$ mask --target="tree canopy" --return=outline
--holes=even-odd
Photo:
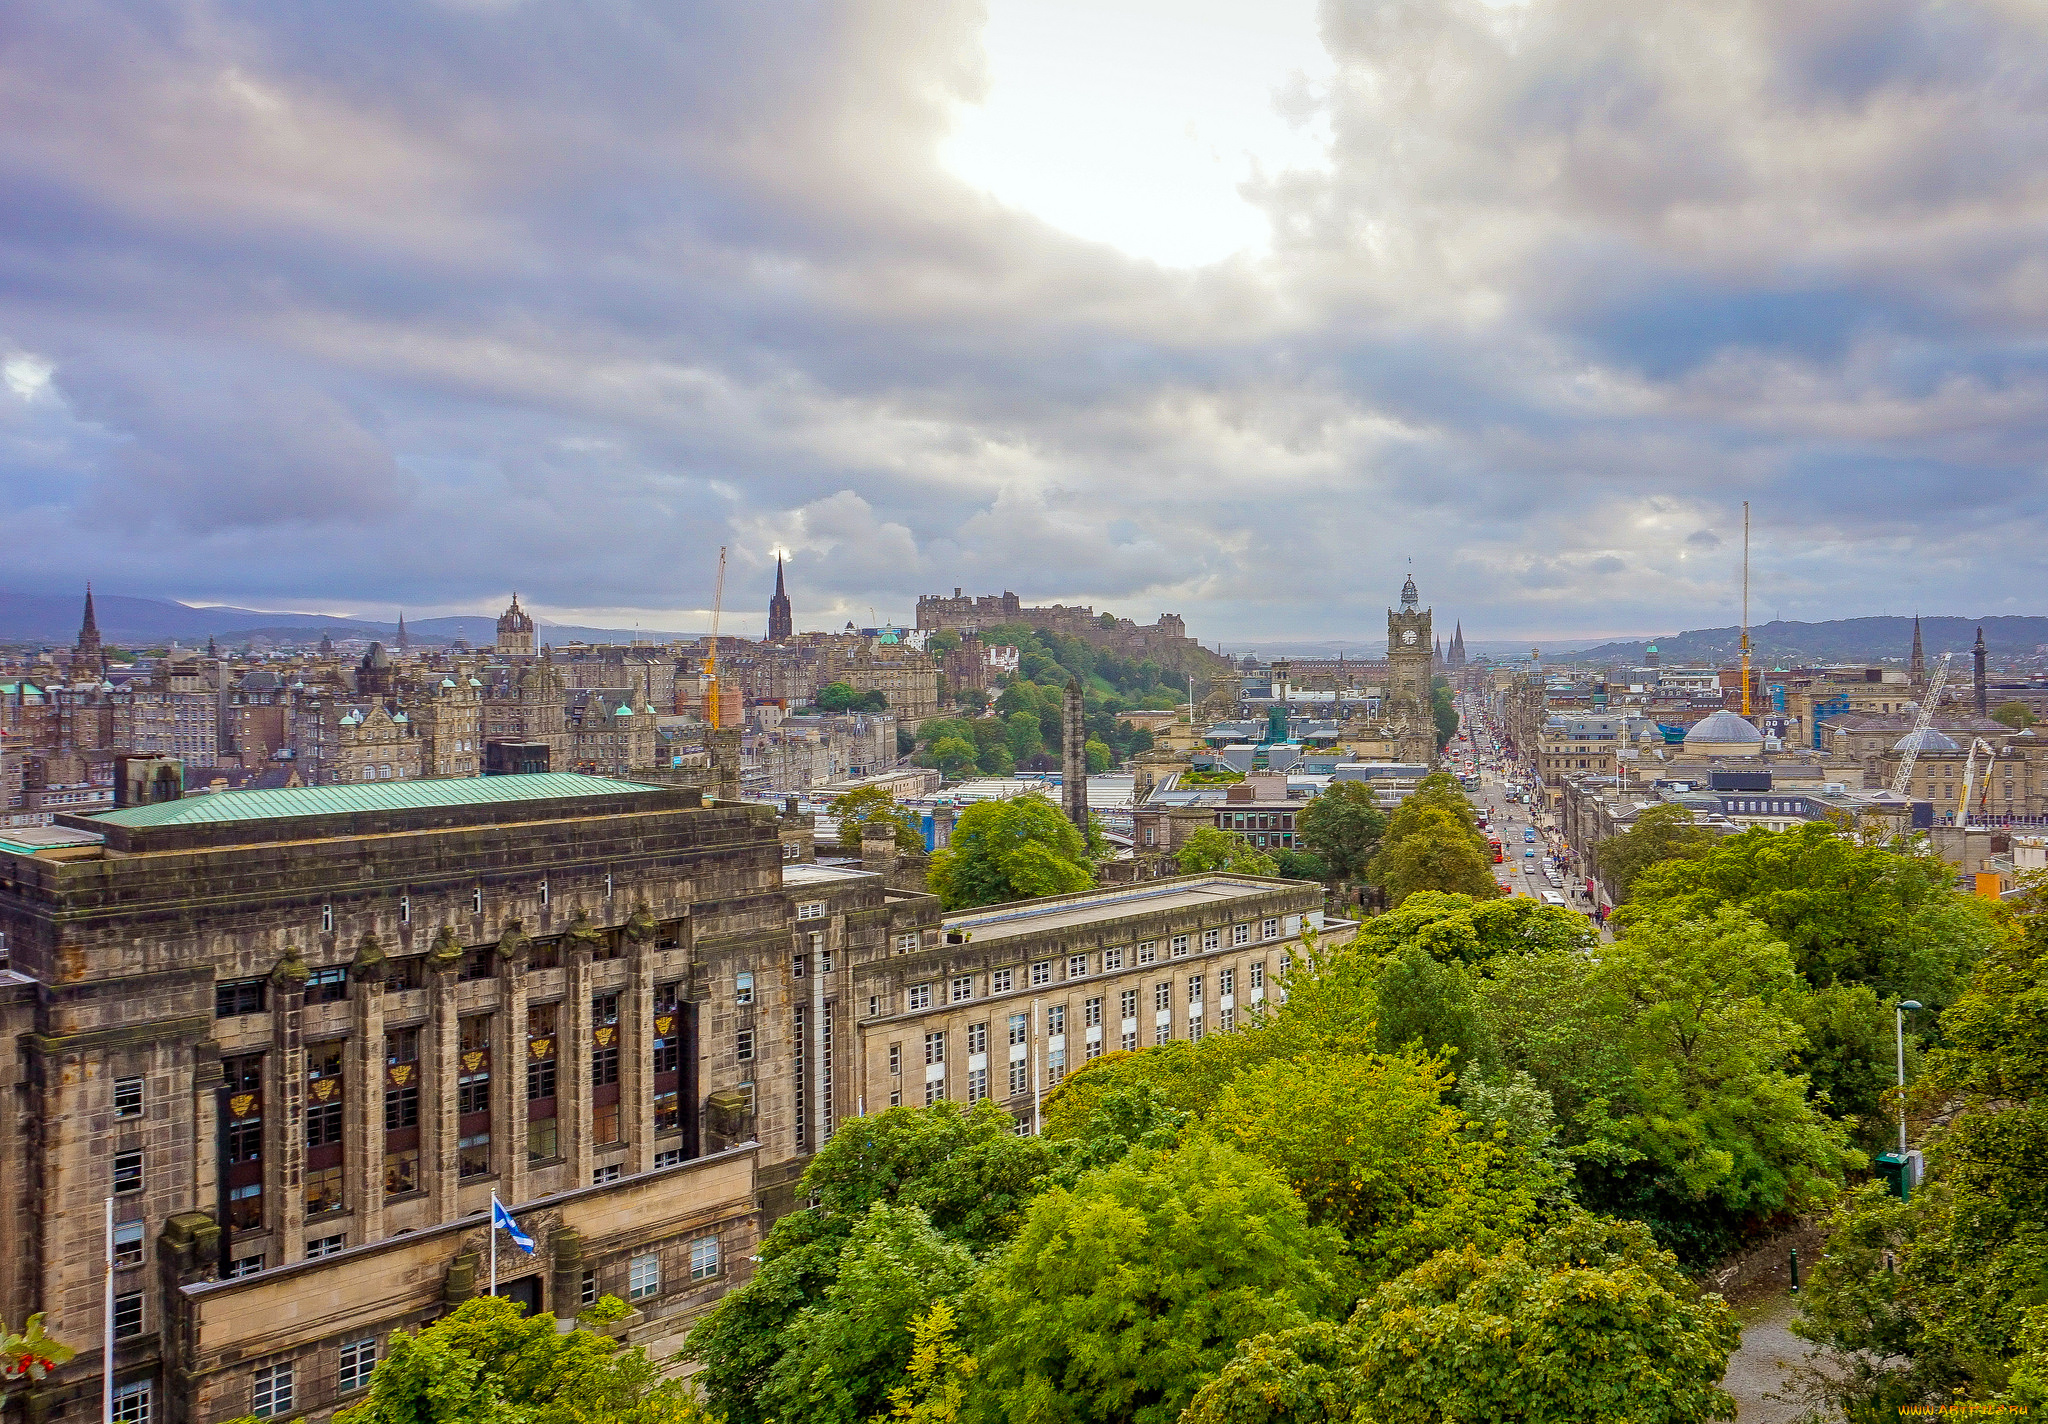
[[[1642,812],[1628,830],[1599,843],[1593,852],[1597,871],[1615,905],[1626,903],[1636,878],[1649,866],[1668,860],[1702,856],[1718,836],[1706,827],[1695,825],[1690,809],[1675,803],[1661,803]]]
[[[878,712],[888,709],[887,695],[878,690],[861,691],[844,682],[835,682],[819,687],[812,704],[822,711],[836,713],[859,712]]]
[[[1325,864],[1332,877],[1355,880],[1362,877],[1386,830],[1387,818],[1377,805],[1374,790],[1364,782],[1334,781],[1296,813],[1297,841]]]
[[[1254,847],[1244,835],[1205,825],[1191,834],[1176,853],[1177,866],[1183,874],[1230,872],[1257,876],[1277,877],[1280,869],[1272,856]]]
[[[842,848],[859,851],[864,826],[871,821],[887,821],[895,827],[895,844],[899,850],[922,854],[925,848],[923,837],[909,809],[898,806],[889,792],[881,787],[870,786],[856,788],[841,794],[828,803],[827,812],[838,819],[840,827],[839,837]]]
[[[977,803],[959,815],[949,846],[933,853],[927,882],[947,910],[1081,891],[1094,884],[1087,841],[1057,806],[1035,794]]]

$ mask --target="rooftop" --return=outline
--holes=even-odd
[[[364,812],[494,804],[628,794],[663,789],[651,785],[578,774],[557,772],[443,780],[392,781],[352,785],[223,792],[110,811],[92,817],[93,823],[129,827],[218,824]]]
[[[1299,884],[1244,877],[1211,876],[1199,879],[1178,879],[1136,888],[1091,892],[1039,901],[1020,902],[946,916],[942,922],[947,932],[968,930],[978,942],[1087,925],[1125,914],[1154,913],[1263,897],[1277,889],[1298,888]]]

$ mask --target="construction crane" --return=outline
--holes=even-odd
[[[718,633],[722,603],[723,584],[726,572],[727,550],[725,546],[720,546],[710,639],[710,651],[705,663],[706,685],[706,710],[708,726],[715,731],[720,728],[720,708],[719,681],[717,673]]]
[[[1975,737],[1972,742],[1967,760],[1956,824],[1960,827],[1968,826],[1977,758],[1980,748],[1985,755],[1987,763],[1982,800],[1988,800],[1997,751],[1981,737]],[[1979,811],[1985,811],[1986,807],[1980,806]]]
[[[1926,690],[1921,709],[1912,732],[1904,741],[1905,751],[1891,789],[1896,796],[1905,797],[1909,794],[1910,783],[1923,733],[1929,729],[1946,678],[1953,652],[1943,654]]]
[[[1740,713],[1745,721],[1751,716],[1751,652],[1748,609],[1749,593],[1749,559],[1750,525],[1749,501],[1743,501],[1744,525],[1742,579],[1742,624],[1740,641],[1741,681]]]

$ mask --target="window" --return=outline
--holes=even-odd
[[[113,1424],[151,1424],[152,1391],[150,1382],[145,1380],[117,1386],[114,1392]]]
[[[932,987],[929,983],[911,986],[906,992],[906,1011],[920,1011],[931,1008],[931,995]]]
[[[264,1012],[265,1003],[265,980],[260,978],[228,982],[216,986],[216,1018],[233,1017]]]
[[[259,1274],[264,1268],[266,1258],[262,1252],[234,1259],[223,1274],[223,1279],[236,1279]]]
[[[419,1031],[415,1027],[386,1032],[387,1065],[394,1066],[404,1063],[417,1062],[419,1057]]]
[[[720,1271],[721,1258],[719,1238],[712,1236],[693,1240],[690,1244],[690,1272],[692,1280],[703,1280],[717,1276]]]
[[[461,1137],[458,1141],[459,1176],[463,1178],[486,1175],[491,1172],[490,1134],[485,1132]]]
[[[638,1300],[654,1296],[660,1292],[660,1261],[657,1252],[631,1257],[628,1274],[628,1299]]]
[[[755,1034],[753,1030],[741,1030],[736,1033],[735,1050],[737,1060],[742,1062],[751,1061],[754,1055]]]
[[[594,1305],[599,1297],[597,1275],[595,1269],[586,1269],[580,1274],[578,1300],[581,1305]]]
[[[1234,968],[1226,968],[1219,971],[1218,978],[1218,987],[1219,995],[1226,997],[1232,996],[1234,992]]]
[[[1086,999],[1084,1006],[1084,1026],[1089,1027],[1097,1027],[1101,1025],[1102,1011],[1102,1001],[1100,997]]]
[[[592,996],[592,1022],[594,1026],[605,1026],[616,1025],[619,1021],[619,1005],[620,995],[614,992]]]
[[[1188,1002],[1192,1005],[1198,1005],[1202,1003],[1204,986],[1202,975],[1193,975],[1188,978],[1187,985],[1187,992]]]
[[[332,933],[334,929],[334,914],[332,904],[322,906],[322,933]]]
[[[1251,940],[1251,926],[1247,924],[1238,924],[1233,927],[1232,934],[1232,943],[1236,946],[1241,946],[1249,944]]]
[[[349,1392],[365,1387],[369,1384],[377,1359],[377,1339],[373,1336],[342,1343],[340,1350],[340,1363],[336,1382],[340,1391]]]
[[[310,1004],[320,1004],[344,1001],[347,996],[347,971],[345,967],[338,966],[311,971],[307,981],[305,991],[305,1003]]]
[[[530,1162],[549,1160],[559,1155],[559,1135],[557,1118],[531,1119],[528,1125],[528,1140],[527,1153]]]
[[[1220,947],[1221,933],[1217,928],[1203,931],[1202,946],[1204,953],[1214,951]]]
[[[678,1166],[684,1161],[682,1148],[672,1148],[659,1151],[655,1154],[653,1166],[657,1170]]]
[[[797,908],[797,920],[802,921],[825,918],[826,906],[824,902],[807,902],[800,904]]]
[[[409,1084],[402,1087],[387,1089],[385,1096],[385,1131],[398,1131],[418,1126],[419,1117],[419,1092],[417,1084]]]
[[[1009,1092],[1013,1095],[1026,1092],[1028,1084],[1028,1070],[1025,1062],[1020,1059],[1011,1061],[1009,1068]]]
[[[970,1055],[987,1053],[988,1035],[988,1025],[985,1023],[971,1024],[967,1029],[968,1051]]]
[[[919,937],[916,932],[898,933],[894,938],[894,945],[896,952],[901,953],[913,952],[919,948]]]
[[[311,1216],[326,1212],[342,1210],[343,1204],[343,1169],[339,1165],[325,1168],[308,1168],[303,1172],[304,1206],[306,1215]]]
[[[116,1226],[114,1235],[115,1262],[117,1266],[130,1267],[141,1265],[144,1259],[144,1247],[145,1227],[142,1222],[131,1222]]]
[[[901,1076],[901,1044],[898,1042],[889,1044],[889,1075],[894,1076]]]
[[[403,1195],[418,1190],[418,1152],[415,1148],[388,1152],[384,1156],[385,1190],[387,1196]]]
[[[113,1321],[114,1335],[118,1339],[140,1335],[143,1330],[143,1295],[140,1291],[117,1295],[114,1300]]]
[[[1120,992],[1120,1017],[1126,1019],[1134,1018],[1138,1010],[1138,992],[1134,989],[1125,989]]]
[[[1065,1030],[1065,1004],[1060,1004],[1049,1005],[1047,1010],[1048,1024],[1047,1030],[1049,1035],[1062,1035]]]
[[[1157,961],[1157,942],[1143,942],[1138,946],[1137,963],[1141,964],[1150,964]]]
[[[135,1118],[143,1115],[143,1079],[136,1077],[115,1080],[113,1098],[114,1117],[119,1118]]]
[[[251,1413],[259,1417],[291,1413],[294,1408],[294,1366],[286,1361],[261,1367],[255,1371],[253,1389]]]
[[[1228,1032],[1232,1030],[1234,1022],[1234,1009],[1230,1007],[1223,1007],[1219,1013],[1219,1031]]]
[[[946,1037],[944,1031],[924,1034],[926,1065],[944,1064],[945,1060]]]
[[[951,1001],[956,1003],[969,1000],[972,996],[973,981],[972,976],[960,976],[953,979],[951,985]]]
[[[1155,1024],[1153,1042],[1155,1046],[1164,1044],[1170,1041],[1172,1037],[1172,1028],[1169,1021],[1161,1021]]]
[[[601,1145],[620,1141],[620,1108],[617,1102],[592,1105],[592,1134],[595,1141]],[[611,1180],[616,1180],[616,1172]]]
[[[968,1075],[968,1100],[970,1104],[980,1101],[988,1096],[987,1083],[988,1077],[987,1068],[970,1068]]]
[[[614,1183],[620,1180],[622,1173],[622,1165],[615,1163],[595,1168],[592,1174],[592,1185],[600,1185]]]
[[[1171,938],[1171,957],[1175,958],[1186,957],[1189,952],[1190,944],[1190,935],[1176,935]]]
[[[1164,1012],[1170,1010],[1171,996],[1171,984],[1167,982],[1161,982],[1155,985],[1154,1007],[1156,1012]]]
[[[490,1076],[487,1070],[479,1073],[461,1075],[458,1079],[458,1112],[462,1114],[483,1113],[490,1111]]]
[[[1063,1047],[1050,1050],[1048,1063],[1050,1080],[1054,1083],[1058,1083],[1064,1078],[1066,1069],[1066,1055]]]
[[[335,1234],[308,1241],[306,1248],[306,1258],[315,1259],[338,1253],[346,1248],[346,1234]]]
[[[1125,950],[1121,948],[1114,948],[1103,951],[1103,971],[1108,972],[1121,969],[1124,965]]]
[[[1008,1043],[1012,1046],[1018,1046],[1027,1042],[1028,1017],[1023,1014],[1011,1014],[1007,1019]]]
[[[143,1154],[140,1150],[115,1154],[113,1161],[113,1189],[116,1194],[140,1192],[143,1188]]]
[[[1013,985],[1013,971],[1009,969],[993,971],[991,978],[992,984],[992,993],[1001,994],[1011,992]]]
[[[1123,1052],[1134,1052],[1138,1046],[1138,1034],[1134,1028],[1122,1031],[1120,1037],[1120,1047]]]
[[[1085,977],[1088,973],[1088,955],[1069,955],[1067,963],[1067,978],[1074,979]]]
[[[1050,984],[1052,977],[1052,966],[1050,961],[1043,961],[1030,965],[1030,984],[1035,987]]]
[[[753,975],[749,972],[741,972],[736,976],[735,1003],[741,1006],[751,1005],[754,1001],[754,984]]]

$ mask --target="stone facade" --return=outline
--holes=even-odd
[[[1404,583],[1399,610],[1388,609],[1388,685],[1381,715],[1392,731],[1394,759],[1400,762],[1434,765],[1437,749],[1431,697],[1433,668],[1431,610],[1421,608],[1413,578]]]
[[[819,686],[839,681],[859,691],[879,691],[887,698],[889,709],[901,725],[914,730],[919,723],[939,713],[939,671],[931,659],[919,650],[901,645],[871,645],[862,639],[838,639],[827,646],[819,668]]]

